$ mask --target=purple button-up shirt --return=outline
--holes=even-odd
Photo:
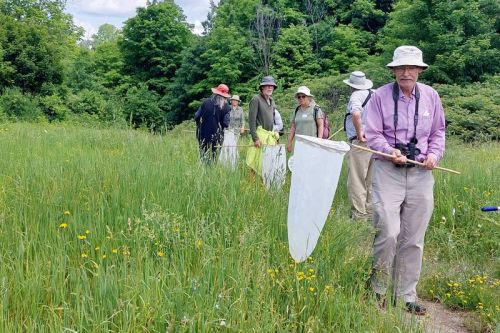
[[[366,107],[365,115],[365,135],[370,148],[389,154],[394,151],[395,133],[397,143],[407,144],[414,135],[414,118],[416,101],[413,89],[410,99],[406,97],[400,89],[398,104],[398,123],[396,133],[394,129],[394,102],[392,94],[393,82],[381,87],[374,92]],[[438,93],[431,87],[417,82],[420,94],[416,137],[418,141],[417,146],[422,152],[416,157],[416,161],[424,161],[429,154],[433,154],[438,162],[443,157],[445,145],[445,119],[442,104]],[[373,154],[373,158],[384,159],[381,155]]]

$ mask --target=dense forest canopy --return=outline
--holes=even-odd
[[[431,66],[421,77],[422,81],[442,88],[443,92],[461,95],[462,104],[453,104],[456,114],[449,117],[455,134],[468,133],[466,140],[474,140],[475,136],[469,134],[477,130],[486,131],[486,139],[499,139],[500,118],[498,89],[500,62],[500,2],[493,0],[395,0],[275,0],[220,0],[218,7],[212,2],[202,36],[193,35],[181,8],[172,1],[148,1],[147,7],[137,9],[135,16],[126,21],[122,30],[105,23],[90,40],[82,40],[83,32],[64,11],[65,0],[0,0],[0,119],[16,119],[57,121],[83,119],[142,127],[158,132],[191,118],[193,113],[214,86],[224,82],[247,103],[256,90],[261,76],[269,74],[275,76],[280,86],[278,94],[306,82],[314,87],[316,82],[331,82],[331,87],[323,88],[324,84],[316,84],[326,100],[336,84],[352,70],[363,70],[380,86],[392,78],[384,65],[391,59],[394,48],[400,45],[415,45],[422,49],[425,61]],[[460,118],[477,115],[476,120],[460,125]],[[485,121],[491,125],[476,128]]]

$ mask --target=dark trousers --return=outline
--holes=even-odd
[[[203,163],[208,165],[213,164],[216,160],[218,154],[219,148],[216,147],[221,144],[217,142],[211,142],[201,141],[199,144],[200,158]]]

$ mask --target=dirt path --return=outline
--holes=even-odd
[[[426,333],[469,333],[469,331],[464,324],[468,317],[467,313],[458,311],[453,311],[443,305],[442,304],[430,301],[420,300],[426,307],[428,311],[427,315],[421,318],[426,328]]]

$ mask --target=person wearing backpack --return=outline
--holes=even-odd
[[[347,182],[348,195],[351,208],[350,217],[356,220],[368,221],[372,219],[371,177],[373,161],[369,152],[352,147],[350,151],[347,155],[347,165],[348,169]],[[344,129],[350,143],[364,147],[368,146],[364,131],[363,116],[365,107],[371,97],[372,93],[371,89],[373,85],[372,81],[367,79],[365,74],[360,71],[355,71],[350,74],[349,79],[343,80],[344,83],[351,87],[351,95],[347,107],[347,111],[344,120]]]
[[[292,153],[293,150],[293,145],[295,134],[324,138],[324,118],[325,116],[314,100],[309,88],[305,86],[300,86],[295,94],[295,99],[296,97],[299,104],[292,115],[290,132],[288,137],[287,150]]]

